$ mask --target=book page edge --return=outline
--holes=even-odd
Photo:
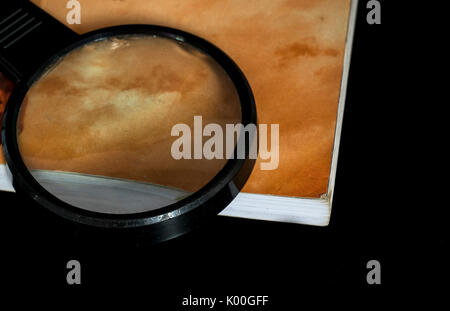
[[[352,52],[357,13],[358,4],[358,0],[352,0],[349,17],[345,51],[344,56],[342,77],[341,80],[340,96],[338,106],[338,110],[336,124],[335,135],[329,181],[328,186],[328,190],[326,195],[328,199],[330,212],[331,213],[334,191],[338,160],[340,142],[345,106],[347,90],[347,86]]]
[[[2,164],[0,164],[0,191],[2,191],[15,192],[14,187],[13,189],[11,175],[6,165]]]
[[[289,223],[304,224],[319,226],[327,226],[330,220],[329,205],[329,201],[325,199],[304,198],[280,196],[246,193],[239,193],[226,209],[219,214],[222,216],[227,216],[251,219]]]

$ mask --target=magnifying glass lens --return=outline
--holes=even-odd
[[[50,193],[65,202],[82,209],[109,214],[130,214],[159,209],[185,198],[201,189],[223,168],[227,160],[225,133],[226,124],[239,124],[242,118],[239,97],[233,83],[224,70],[210,57],[190,45],[166,38],[150,36],[124,36],[91,42],[67,54],[54,64],[31,86],[20,108],[17,125],[17,140],[22,160],[36,181]]]

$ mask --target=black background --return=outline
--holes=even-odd
[[[376,297],[385,290],[436,285],[444,281],[445,263],[444,251],[448,244],[440,218],[430,200],[423,199],[425,190],[417,184],[428,183],[420,174],[412,154],[418,149],[411,143],[417,135],[417,129],[402,121],[411,121],[410,111],[414,109],[415,85],[409,82],[411,55],[405,49],[413,32],[411,24],[400,22],[410,13],[406,7],[393,7],[393,2],[382,1],[382,25],[367,25],[365,1],[361,0],[359,6],[345,112],[331,224],[327,228],[219,217],[206,226],[178,239],[157,245],[147,245],[141,240],[131,241],[107,240],[92,237],[16,194],[0,192],[1,279],[8,289],[30,287],[34,290],[49,287],[63,289],[75,293],[88,289],[96,291],[107,288],[144,290],[146,295],[134,297],[138,302],[141,298],[150,306],[159,303],[168,310],[175,310],[184,296],[269,295],[272,309],[285,310],[285,306],[301,306],[306,296],[304,288],[320,291],[362,289],[368,294]],[[66,263],[71,259],[80,260],[82,268],[82,286],[69,286],[66,282]],[[374,258],[381,263],[382,285],[368,285],[366,281],[366,262]],[[418,209],[422,210],[422,219],[413,217]],[[405,93],[414,95],[406,101]],[[123,296],[111,296],[111,301]]]

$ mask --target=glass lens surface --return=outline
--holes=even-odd
[[[224,166],[231,151],[226,149],[225,138],[226,124],[237,124],[241,122],[241,109],[238,95],[231,80],[222,68],[210,57],[187,44],[165,38],[150,36],[123,36],[91,42],[67,54],[52,66],[31,86],[20,108],[17,125],[17,139],[22,159],[34,178],[51,194],[70,204],[83,209],[110,214],[126,214],[143,212],[158,209],[183,199],[205,186]]]

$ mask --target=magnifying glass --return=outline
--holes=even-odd
[[[2,123],[2,143],[6,161],[16,190],[27,195],[42,206],[69,220],[94,227],[123,229],[141,228],[160,241],[179,236],[223,210],[236,196],[247,180],[254,165],[255,136],[242,130],[256,127],[256,110],[252,91],[242,71],[224,52],[204,39],[176,29],[152,25],[130,25],[107,28],[79,36],[29,2],[13,1],[0,5],[0,69],[18,82],[7,104]]]

